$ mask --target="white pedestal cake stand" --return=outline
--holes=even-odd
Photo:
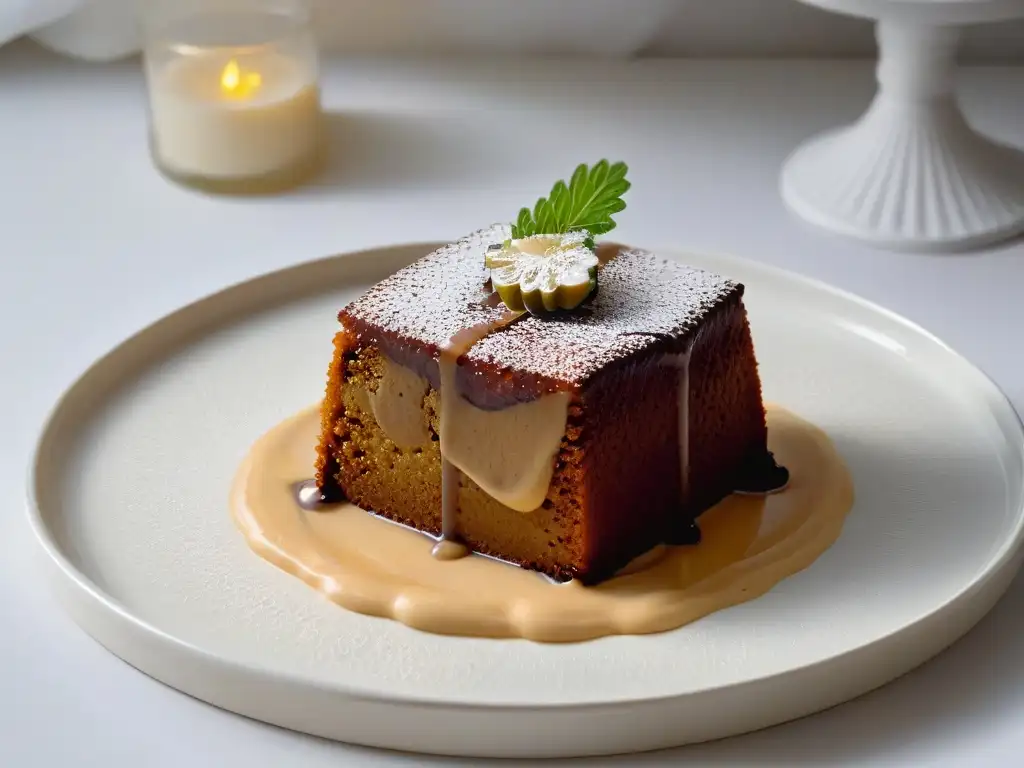
[[[877,20],[876,32],[879,46],[878,91],[869,109],[856,123],[812,138],[788,157],[781,175],[781,191],[787,206],[809,222],[841,234],[893,249],[911,251],[954,251],[980,246],[1024,232],[1024,153],[980,135],[966,122],[953,93],[959,25],[1003,20],[1024,15],[1024,0],[803,0],[826,9]]]

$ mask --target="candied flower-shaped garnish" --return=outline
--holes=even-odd
[[[490,248],[485,257],[485,265],[490,271],[492,286],[506,306],[513,311],[526,311],[537,314],[577,308],[596,288],[598,260],[593,247],[593,239],[587,231],[575,231],[565,234],[544,234],[509,240]]]

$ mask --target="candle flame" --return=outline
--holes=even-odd
[[[244,98],[261,85],[261,76],[255,72],[243,72],[237,62],[233,58],[225,66],[222,72],[220,80],[222,89],[227,95]]]

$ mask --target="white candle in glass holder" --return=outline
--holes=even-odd
[[[159,161],[172,173],[211,178],[239,178],[263,176],[299,164],[315,152],[320,139],[321,114],[318,89],[299,64],[280,54],[269,53],[258,57],[248,56],[241,65],[237,59],[220,56],[186,56],[169,61],[160,72],[153,73],[150,87],[152,139]]]
[[[245,191],[288,186],[318,165],[323,141],[317,58],[306,14],[300,0],[223,0],[217,3],[181,2],[168,5],[170,10],[159,16],[146,47],[146,70],[149,93],[150,129],[153,156],[157,167],[176,180],[212,190]]]

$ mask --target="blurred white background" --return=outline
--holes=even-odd
[[[874,40],[870,23],[827,13],[792,0],[310,0],[324,48],[355,53],[474,53],[629,56],[640,55],[676,56],[874,56]],[[62,53],[86,59],[114,59],[138,50],[137,15],[151,0],[0,0],[0,44],[27,33]],[[968,29],[962,49],[962,59],[982,62],[1024,62],[1024,21]]]

